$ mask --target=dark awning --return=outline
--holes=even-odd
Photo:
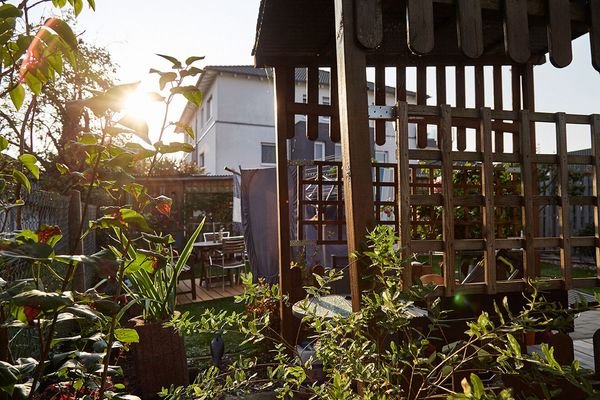
[[[550,51],[550,61],[559,68],[571,63],[571,40],[591,31],[592,60],[596,69],[600,69],[600,1],[534,0],[355,0],[356,14],[356,40],[366,49],[368,63],[393,65],[398,63],[435,65],[476,64],[510,64],[530,62],[543,62],[543,56]],[[253,52],[257,66],[294,65],[332,65],[335,61],[334,0],[262,0],[257,25],[256,41]]]

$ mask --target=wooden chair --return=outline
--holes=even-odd
[[[244,236],[235,236],[233,237],[224,237],[222,241],[222,248],[217,254],[209,256],[209,267],[207,271],[208,285],[211,286],[211,271],[213,267],[216,268],[221,269],[222,275],[222,288],[224,291],[226,271],[227,272],[238,270],[238,281],[240,271],[246,266],[246,250]]]
[[[222,238],[229,238],[230,236],[230,232],[228,231],[224,231],[220,232],[211,232],[203,233],[204,241],[214,241],[219,239],[219,235]]]

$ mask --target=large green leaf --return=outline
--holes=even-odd
[[[21,172],[15,169],[12,174],[14,179],[18,182],[25,186],[28,192],[32,191],[31,190],[31,184],[28,178]]]
[[[114,333],[117,340],[118,340],[122,343],[139,343],[140,338],[139,337],[138,333],[134,329],[130,329],[123,328],[119,329],[116,329]]]
[[[71,28],[67,23],[62,20],[58,18],[50,18],[46,24],[47,27],[51,29],[58,34],[61,39],[74,51],[78,46],[77,38]]]
[[[129,224],[132,224],[136,226],[141,230],[146,232],[150,232],[152,231],[147,221],[143,215],[134,210],[124,208],[120,210],[121,219]]]
[[[39,179],[39,174],[40,170],[38,165],[37,164],[37,159],[34,155],[30,154],[23,154],[18,157],[19,161],[27,168],[36,179]]]
[[[9,92],[11,100],[17,111],[20,109],[23,103],[25,96],[25,90],[21,84],[18,84]]]
[[[170,89],[172,93],[177,94],[182,94],[188,101],[197,106],[200,107],[202,103],[202,92],[197,87],[189,85],[191,86],[183,86]]]
[[[70,293],[66,292],[64,293],[46,292],[35,289],[21,293],[13,297],[13,302],[18,305],[34,307],[43,310],[54,310],[66,306],[73,305],[73,299]]]
[[[11,4],[4,4],[0,6],[0,19],[20,17],[22,16],[22,10]]]

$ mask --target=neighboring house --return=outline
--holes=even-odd
[[[186,138],[187,141],[195,146],[194,151],[188,155],[188,161],[194,162],[209,175],[220,175],[226,173],[225,169],[272,167],[275,163],[275,139],[274,82],[272,70],[247,66],[206,66],[198,81],[197,85],[203,93],[203,102],[200,109],[188,103],[180,119],[180,123],[192,127],[195,133],[195,139]],[[305,133],[305,116],[296,116],[296,138],[288,140],[288,159],[339,159],[341,154],[341,145],[332,142],[328,137],[328,121],[325,117],[321,119],[319,126],[319,138],[314,142],[307,140]],[[395,162],[395,135],[392,123],[388,123],[386,145],[372,147],[373,158],[381,162]],[[296,69],[296,103],[306,102],[306,69]],[[330,102],[329,71],[320,70],[319,100],[322,105]],[[395,103],[394,88],[387,88],[387,104],[391,105]],[[373,103],[374,85],[370,82],[367,87],[369,102]],[[416,147],[414,127],[410,132],[409,143],[410,147]],[[415,93],[407,92],[409,103],[415,103]]]

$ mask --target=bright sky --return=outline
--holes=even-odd
[[[158,53],[172,55],[181,59],[193,55],[206,55],[205,65],[252,64],[251,51],[254,39],[259,0],[97,0],[97,12],[92,12],[86,9],[79,18],[79,29],[85,29],[85,36],[88,40],[107,47],[121,68],[121,82],[142,80],[146,77],[148,69],[152,67],[168,69],[170,65],[153,54]],[[550,63],[536,68],[536,107],[538,111],[560,111],[583,114],[600,113],[600,74],[591,67],[588,38],[584,37],[574,43],[574,61],[570,66],[562,70],[555,69]],[[570,150],[589,146],[589,139],[569,141]],[[540,142],[541,147],[552,146]]]

